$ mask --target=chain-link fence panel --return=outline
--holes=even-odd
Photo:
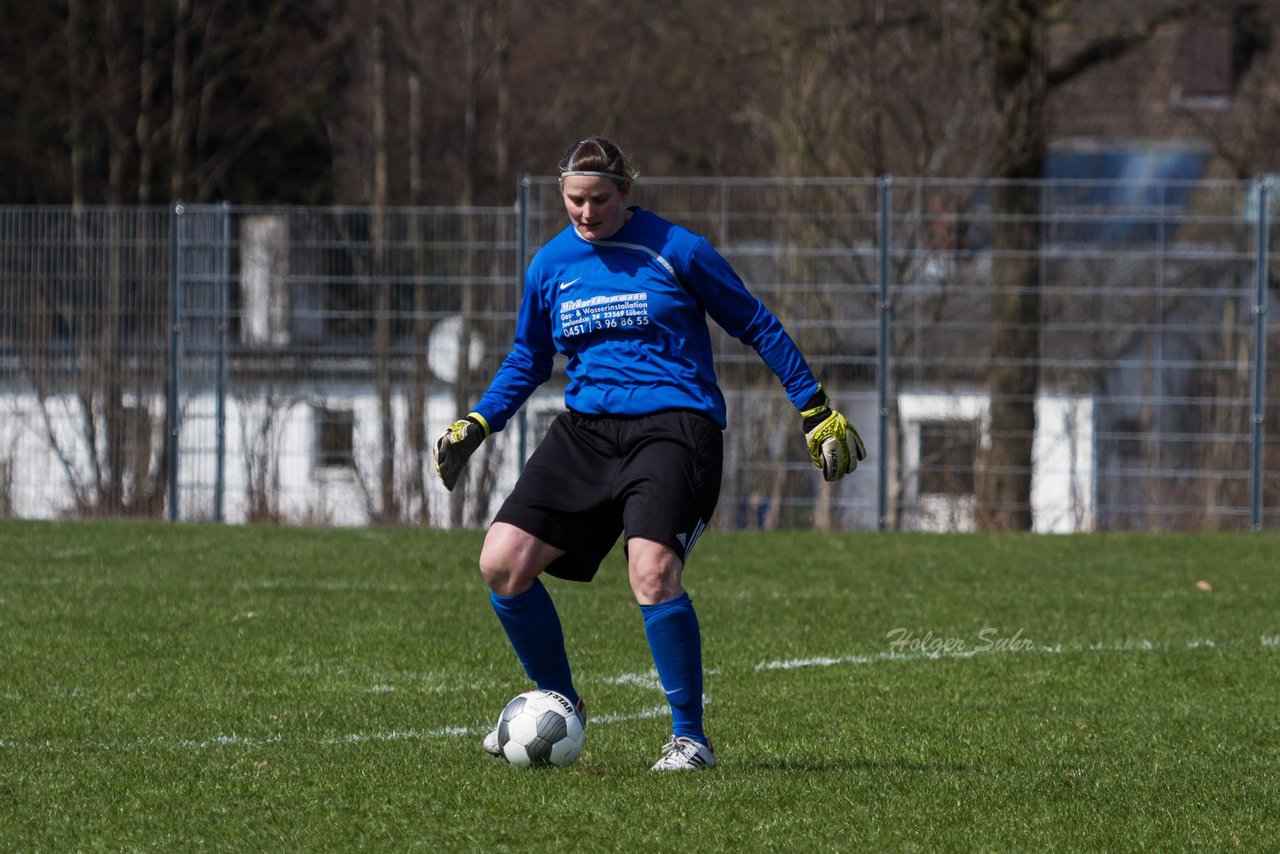
[[[1280,376],[1276,371],[1276,201],[1269,182],[883,179],[646,179],[637,184],[632,201],[706,236],[786,327],[837,404],[859,429],[872,455],[852,478],[825,485],[807,459],[797,414],[757,354],[712,325],[718,375],[729,405],[724,487],[715,525],[732,528],[1154,530],[1274,527],[1280,514],[1280,439]],[[476,402],[509,349],[527,261],[568,222],[555,178],[526,178],[513,208],[267,208],[226,205],[136,209],[6,208],[0,220],[0,515],[38,518],[116,516],[325,524],[485,525],[563,402],[561,370],[478,455],[455,493],[439,487],[430,458],[435,435]]]

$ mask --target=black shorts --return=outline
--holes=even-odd
[[[546,569],[551,575],[571,580],[590,581],[622,532],[666,544],[685,560],[711,518],[719,497],[723,460],[722,430],[704,415],[686,411],[672,411],[637,417],[590,416],[568,411],[558,416],[528,461],[513,490],[493,520],[511,524],[566,552]]]

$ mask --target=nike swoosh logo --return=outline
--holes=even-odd
[[[563,290],[575,284],[582,279],[580,277],[568,282],[561,282],[559,285],[560,290]]]

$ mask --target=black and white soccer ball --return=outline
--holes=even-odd
[[[518,767],[543,766],[569,766],[579,757],[584,741],[584,727],[572,703],[562,695],[553,691],[533,690],[518,695],[506,705],[498,721],[498,743],[503,755],[511,765]]]

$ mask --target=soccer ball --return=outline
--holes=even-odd
[[[553,691],[533,690],[518,695],[506,705],[498,720],[498,742],[504,756],[512,766],[570,766],[579,756],[584,740],[584,729],[572,703],[564,696]]]

